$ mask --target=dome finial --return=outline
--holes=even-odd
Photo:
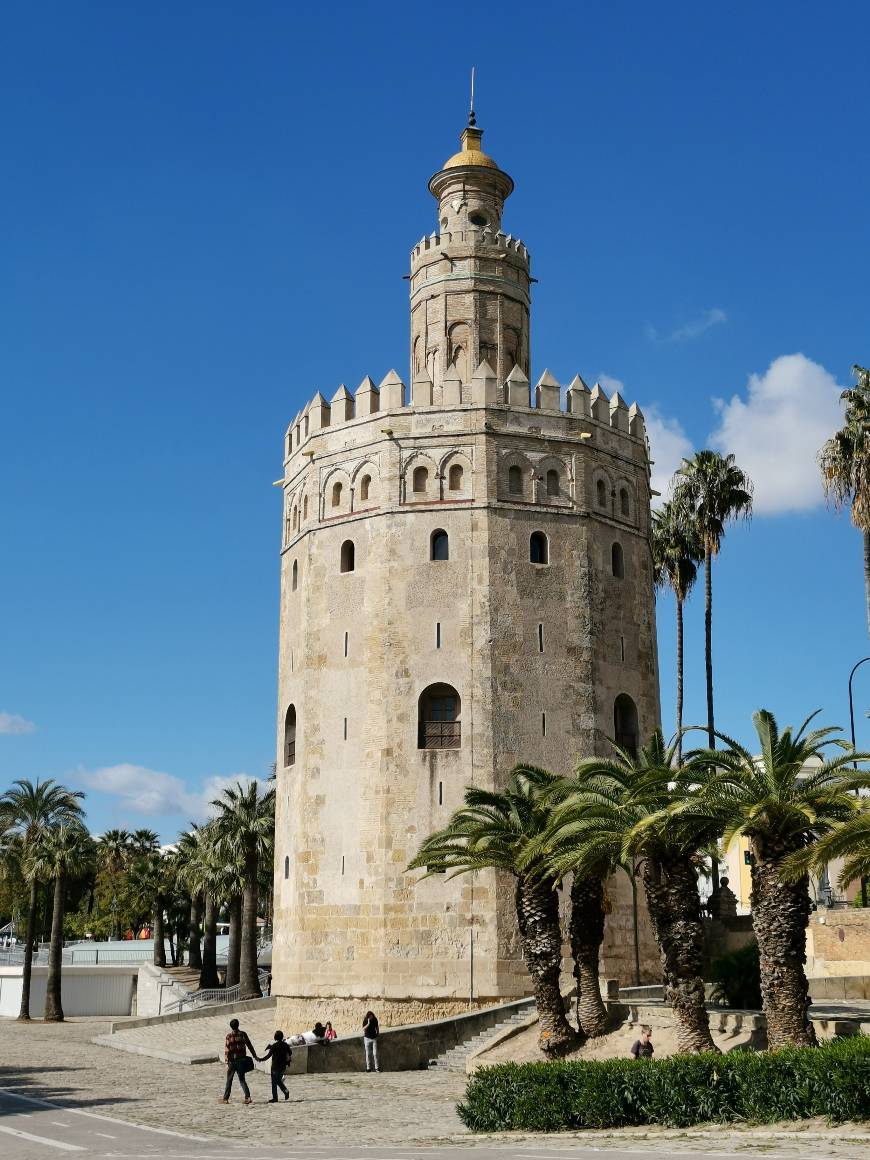
[[[468,122],[469,126],[476,126],[476,118],[474,108],[474,93],[475,71],[475,67],[472,65],[471,74],[470,107]]]

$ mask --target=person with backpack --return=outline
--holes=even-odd
[[[379,1033],[379,1025],[375,1014],[371,1011],[366,1012],[363,1023],[363,1035],[365,1068],[367,1072],[380,1072],[377,1040]]]
[[[247,1106],[252,1102],[250,1091],[245,1076],[254,1067],[254,1060],[258,1058],[247,1033],[239,1030],[239,1019],[233,1018],[230,1022],[230,1031],[225,1038],[225,1060],[227,1067],[227,1075],[224,1093],[221,1102],[228,1104],[234,1079],[237,1075],[244,1094],[244,1102]]]
[[[292,1050],[285,1041],[282,1030],[275,1030],[274,1039],[266,1048],[262,1061],[270,1060],[270,1072],[272,1091],[272,1098],[267,1102],[278,1102],[277,1092],[279,1087],[284,1094],[285,1101],[289,1099],[289,1092],[283,1081],[285,1072],[292,1058]]]

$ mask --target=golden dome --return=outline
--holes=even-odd
[[[465,128],[461,136],[462,149],[447,160],[443,166],[443,170],[464,166],[475,166],[495,169],[499,168],[496,162],[482,151],[481,147],[482,131],[472,124]]]

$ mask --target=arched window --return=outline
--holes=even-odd
[[[612,576],[621,579],[625,576],[624,552],[621,544],[614,541],[611,551]]]
[[[303,498],[303,521],[306,521],[308,517],[308,497],[306,494]]]
[[[340,563],[340,571],[343,573],[353,572],[355,568],[355,547],[353,541],[347,540],[341,544]]]
[[[546,490],[548,496],[558,496],[560,491],[559,471],[551,469],[546,472]]]
[[[284,878],[287,879],[289,878],[289,856],[285,856],[284,863]]]
[[[360,500],[364,502],[369,500],[371,477],[367,474],[362,477],[360,484]]]
[[[549,560],[548,543],[547,536],[541,532],[533,532],[530,538],[530,562],[537,564],[548,564]]]
[[[438,529],[432,533],[430,543],[430,559],[434,561],[449,560],[449,542],[448,533],[442,529]]]
[[[461,703],[459,695],[453,687],[445,684],[433,684],[423,691],[418,701],[418,748],[423,749],[458,749],[461,745],[461,726],[460,719]]]
[[[296,592],[298,585],[298,561],[294,560],[292,567],[292,573],[291,590]]]
[[[522,469],[518,466],[510,466],[508,473],[508,490],[510,494],[523,494],[523,488]]]
[[[620,502],[620,509],[622,516],[626,517],[630,516],[630,502],[628,490],[624,487],[622,487],[619,494]]]
[[[459,464],[454,464],[450,466],[448,479],[449,481],[449,490],[454,491],[462,490],[463,486],[463,467]]]
[[[298,507],[294,505],[292,516],[292,521],[293,529],[295,532],[298,528],[298,522],[299,516]]]
[[[427,491],[428,479],[428,469],[423,466],[419,466],[413,470],[413,480],[412,484],[414,493],[424,493]]]
[[[638,715],[636,706],[631,697],[624,693],[617,696],[614,703],[614,739],[617,745],[624,749],[633,756],[637,755],[639,736]]]
[[[342,498],[342,483],[338,481],[333,485],[332,494],[332,506],[336,507],[340,506]]]
[[[295,706],[291,704],[288,708],[285,719],[284,750],[284,764],[286,768],[295,764],[296,756],[296,730],[297,722]]]
[[[598,506],[603,508],[607,506],[607,491],[605,482],[603,479],[599,479],[596,485]]]

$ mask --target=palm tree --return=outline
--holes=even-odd
[[[82,811],[79,802],[84,796],[83,792],[71,790],[51,779],[34,783],[26,779],[18,779],[0,798],[0,817],[6,825],[20,835],[24,860],[29,859],[44,831],[53,826],[75,823],[81,818]],[[30,997],[33,949],[36,928],[39,882],[34,875],[30,883],[30,902],[28,914],[22,982],[22,994],[19,1021],[30,1021]]]
[[[546,869],[542,856],[532,856],[531,847],[547,828],[550,812],[541,792],[550,782],[531,767],[514,769],[509,777],[506,791],[499,793],[468,787],[464,794],[465,806],[454,813],[446,826],[428,837],[407,869],[425,869],[426,876],[450,871],[450,876],[490,869],[512,875],[515,881],[515,908],[523,954],[532,982],[539,1018],[539,1047],[550,1055],[563,1054],[575,1045],[578,1037],[567,1020],[559,983],[562,944],[556,886],[559,878]]]
[[[671,588],[675,597],[677,621],[677,662],[676,715],[677,763],[682,762],[682,734],[684,651],[683,606],[697,578],[697,563],[704,558],[704,545],[691,514],[681,505],[671,499],[653,514],[651,545],[656,588]]]
[[[61,989],[63,934],[66,890],[68,883],[84,876],[91,868],[93,861],[93,844],[85,827],[80,822],[70,822],[44,829],[28,858],[28,872],[34,879],[54,882],[53,914],[52,918],[44,1015],[44,1022],[59,1022],[64,1020]]]
[[[152,918],[153,950],[153,965],[166,968],[165,939],[165,919],[166,897],[171,887],[172,861],[159,851],[153,849],[137,857],[132,863],[128,876],[128,884],[132,900],[140,912],[148,913]]]
[[[565,778],[553,793],[562,800],[554,808],[544,845],[551,851],[547,861],[552,875],[600,873],[602,865],[627,864],[632,874],[640,873],[661,961],[666,997],[674,1011],[680,1052],[717,1050],[710,1034],[703,979],[704,933],[698,885],[699,852],[715,838],[715,827],[702,819],[693,826],[675,824],[667,810],[682,800],[698,771],[691,757],[682,767],[676,767],[676,744],[667,747],[658,730],[636,756],[614,744],[615,756],[611,759],[594,757],[580,761],[574,778]]]
[[[147,854],[155,851],[160,848],[160,841],[159,836],[156,831],[145,828],[134,831],[130,836],[130,845],[133,851],[137,854]]]
[[[259,865],[262,858],[271,858],[274,846],[275,792],[271,786],[261,793],[257,781],[250,781],[246,787],[240,782],[224,791],[222,797],[210,803],[216,810],[215,829],[225,850],[240,852],[243,866],[243,885],[239,976],[241,1000],[261,997],[257,965],[257,926]]]
[[[825,443],[819,453],[819,461],[825,493],[837,509],[850,505],[852,522],[863,534],[865,594],[868,628],[870,632],[870,369],[855,365],[852,372],[858,380],[856,386],[843,392],[841,398],[845,405],[845,415],[843,427]]]
[[[829,831],[812,845],[786,860],[787,874],[798,877],[807,871],[822,872],[836,859],[843,859],[843,866],[838,879],[838,886],[843,890],[853,882],[870,877],[870,799],[865,797],[857,800],[855,813],[845,821]]]
[[[811,910],[806,868],[795,875],[790,857],[801,853],[854,817],[861,806],[854,792],[870,784],[870,773],[849,767],[849,763],[870,761],[870,755],[856,753],[846,741],[832,736],[836,727],[808,730],[815,713],[794,732],[790,726],[781,732],[773,715],[763,708],[752,715],[760,750],[758,757],[722,734],[727,750],[701,750],[692,755],[694,765],[702,770],[693,796],[673,808],[674,816],[694,824],[709,821],[722,833],[726,848],[740,834],[749,840],[751,856],[751,905],[753,926],[760,954],[762,996],[770,1047],[815,1045],[815,1033],[806,1013],[808,986],[805,971],[805,931]],[[830,758],[824,750],[833,745],[842,751]]]
[[[109,876],[113,902],[112,911],[112,939],[117,938],[116,921],[116,896],[119,876],[128,865],[133,847],[133,836],[125,829],[116,829],[106,830],[97,840],[96,859],[100,869],[104,870]]]
[[[193,969],[202,970],[202,962],[200,928],[203,906],[203,889],[197,879],[196,871],[202,840],[202,829],[192,823],[191,829],[180,836],[175,853],[177,884],[189,893],[189,915],[187,927],[188,943],[188,965]]]

